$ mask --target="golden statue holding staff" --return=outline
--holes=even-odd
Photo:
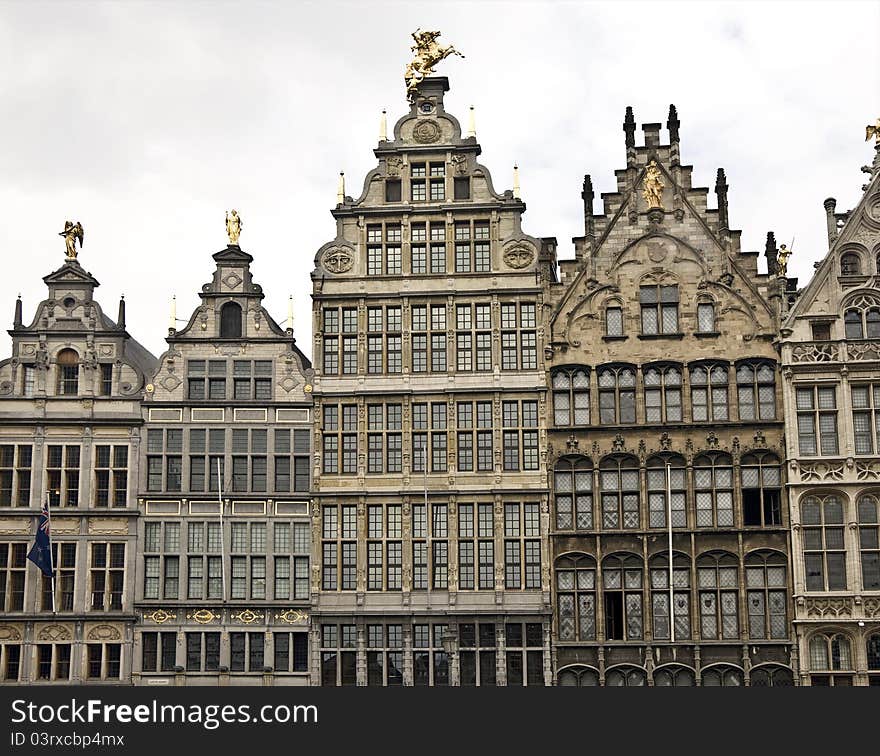
[[[647,167],[643,183],[643,195],[650,209],[662,207],[662,192],[665,186],[663,181],[661,172],[655,160],[651,160]]]
[[[463,58],[465,57],[451,45],[443,46],[437,42],[437,38],[441,35],[441,31],[422,31],[418,29],[411,34],[415,42],[411,49],[415,56],[414,60],[408,64],[405,70],[405,77],[407,84],[407,91],[411,100],[414,96],[418,83],[431,74],[435,73],[434,66],[440,61],[453,54]]]
[[[793,250],[791,248],[787,248],[785,244],[781,244],[777,256],[777,275],[781,277],[786,276],[787,270],[787,263],[792,254]]]
[[[866,125],[866,137],[865,141],[870,140],[872,136],[874,136],[877,144],[880,144],[880,118],[878,118],[875,125]]]
[[[226,217],[226,227],[230,246],[237,246],[242,225],[241,219],[235,209],[227,212]]]
[[[81,249],[84,239],[84,231],[80,222],[75,223],[69,220],[65,222],[63,231],[58,234],[65,238],[66,252],[66,259],[74,261],[77,257],[76,241],[78,240]]]

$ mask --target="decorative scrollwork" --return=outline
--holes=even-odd
[[[811,617],[818,617],[822,618],[833,617],[848,617],[852,615],[852,598],[836,598],[820,599],[807,599],[806,605],[807,615]]]
[[[844,462],[831,463],[821,462],[815,463],[801,463],[800,468],[801,480],[805,482],[814,481],[824,481],[828,480],[839,481],[843,479],[844,475]]]
[[[792,353],[792,360],[794,363],[815,362],[833,362],[839,360],[839,349],[837,344],[826,342],[810,342],[795,346]]]
[[[866,341],[855,343],[852,342],[847,344],[847,353],[850,360],[858,361],[863,360],[880,360],[880,341]]]
[[[441,134],[441,130],[439,124],[433,120],[422,120],[417,124],[413,130],[413,137],[415,141],[421,144],[430,144],[438,141]]]
[[[157,624],[163,624],[171,620],[176,619],[176,612],[170,612],[163,609],[158,609],[149,614],[145,614],[144,618],[152,621]]]

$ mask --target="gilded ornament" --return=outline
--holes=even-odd
[[[405,71],[405,78],[407,85],[407,91],[410,101],[414,99],[418,84],[426,77],[435,73],[434,66],[450,55],[456,55],[462,58],[466,57],[455,49],[452,45],[444,46],[437,42],[437,38],[441,35],[441,31],[423,31],[419,28],[411,35],[416,44],[411,47],[415,59],[407,65]]]
[[[66,259],[73,260],[77,258],[76,242],[78,239],[81,250],[84,240],[84,231],[80,222],[75,223],[69,220],[65,222],[63,231],[58,234],[65,238],[66,254]]]
[[[786,274],[788,261],[792,253],[792,249],[787,248],[785,244],[781,244],[777,257],[777,272],[780,277],[784,277]]]
[[[643,195],[648,205],[649,209],[662,208],[662,193],[665,186],[663,181],[661,172],[655,160],[651,160],[647,167],[643,183]]]
[[[176,612],[169,612],[163,609],[158,609],[149,614],[145,614],[143,618],[148,619],[157,624],[163,624],[171,620],[176,619]]]
[[[866,125],[866,136],[865,141],[869,141],[873,135],[877,144],[880,145],[880,118],[878,118],[875,125]]]
[[[230,246],[238,246],[239,237],[242,226],[243,225],[240,217],[234,208],[226,213],[226,228]]]
[[[187,613],[187,618],[195,621],[200,624],[208,624],[219,618],[219,615],[208,609],[202,609],[188,614]]]

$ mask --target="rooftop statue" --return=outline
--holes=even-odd
[[[408,64],[405,70],[405,77],[407,84],[407,93],[411,100],[414,98],[417,86],[424,78],[435,72],[434,65],[453,54],[463,58],[466,57],[450,45],[445,47],[437,42],[437,38],[441,35],[441,31],[422,31],[418,29],[411,34],[416,44],[410,48],[415,56],[414,60]]]
[[[78,240],[81,249],[84,239],[84,231],[80,222],[75,223],[69,220],[65,222],[64,230],[58,234],[65,238],[66,252],[66,259],[74,261],[77,257],[76,241]]]
[[[235,209],[234,209],[226,213],[226,227],[230,246],[238,245],[238,242],[242,224],[240,217]]]

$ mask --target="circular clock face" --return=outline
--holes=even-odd
[[[433,112],[434,108],[434,104],[428,101],[424,101],[419,105],[420,112],[425,113],[429,113]]]

